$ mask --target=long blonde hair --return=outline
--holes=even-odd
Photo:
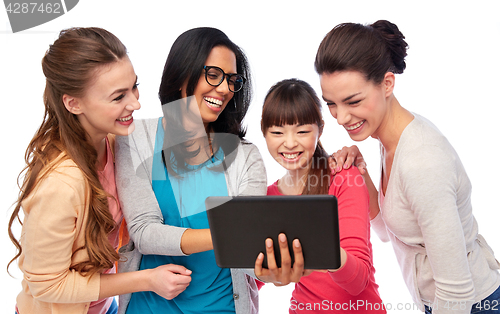
[[[20,188],[20,193],[8,226],[9,237],[19,251],[6,268],[21,255],[22,249],[21,245],[12,232],[12,225],[16,219],[21,223],[19,216],[22,201],[28,197],[43,178],[58,164],[53,162],[61,153],[64,157],[60,160],[71,159],[81,171],[89,187],[88,219],[86,223],[85,246],[78,249],[87,249],[89,260],[70,266],[85,275],[91,275],[111,267],[120,258],[108,239],[108,235],[116,226],[108,207],[107,193],[103,189],[98,177],[96,166],[97,158],[97,151],[91,143],[89,136],[75,115],[69,112],[65,107],[62,100],[64,94],[82,98],[95,76],[96,72],[104,66],[118,61],[126,56],[126,49],[119,39],[106,30],[98,28],[72,28],[61,31],[59,37],[49,49],[42,60],[42,67],[46,80],[44,95],[45,111],[43,121],[27,148],[25,155],[26,166],[20,174],[24,174],[23,182]]]

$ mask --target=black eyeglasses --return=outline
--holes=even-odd
[[[239,74],[226,74],[221,68],[214,66],[204,66],[206,82],[210,85],[216,87],[220,85],[224,80],[227,76],[228,89],[232,92],[237,92],[241,90],[247,78]]]

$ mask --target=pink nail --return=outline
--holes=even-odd
[[[279,236],[279,240],[282,242],[285,242],[286,240],[286,236],[284,234],[280,234]]]

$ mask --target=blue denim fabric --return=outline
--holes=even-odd
[[[471,310],[471,314],[500,314],[500,287],[498,287],[493,293],[484,299],[480,302],[474,304]],[[429,306],[425,306],[425,314],[432,314],[432,310]]]
[[[500,312],[500,287],[498,287],[491,295],[479,302],[473,305],[471,312],[472,313],[482,313],[487,314],[485,313],[499,314]]]

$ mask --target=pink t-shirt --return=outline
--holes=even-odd
[[[123,214],[120,207],[116,186],[113,156],[107,137],[106,139],[107,151],[106,149],[107,157],[106,165],[102,171],[98,171],[99,179],[104,190],[115,198],[109,197],[108,198],[109,209],[117,226],[109,235],[109,240],[115,249],[116,250],[119,245],[119,227],[121,224],[123,218]],[[105,314],[108,310],[114,298],[106,298],[91,303],[87,314]],[[115,265],[113,268],[107,270],[103,273],[116,273]]]
[[[302,278],[296,285],[292,295],[289,313],[387,313],[378,292],[378,285],[375,283],[372,250],[370,239],[369,195],[363,179],[357,168],[352,167],[347,170],[343,170],[332,177],[329,194],[337,197],[339,221],[340,244],[347,254],[347,259],[343,267],[339,271],[326,273],[314,272],[310,275]],[[276,182],[268,187],[267,195],[281,195]]]

